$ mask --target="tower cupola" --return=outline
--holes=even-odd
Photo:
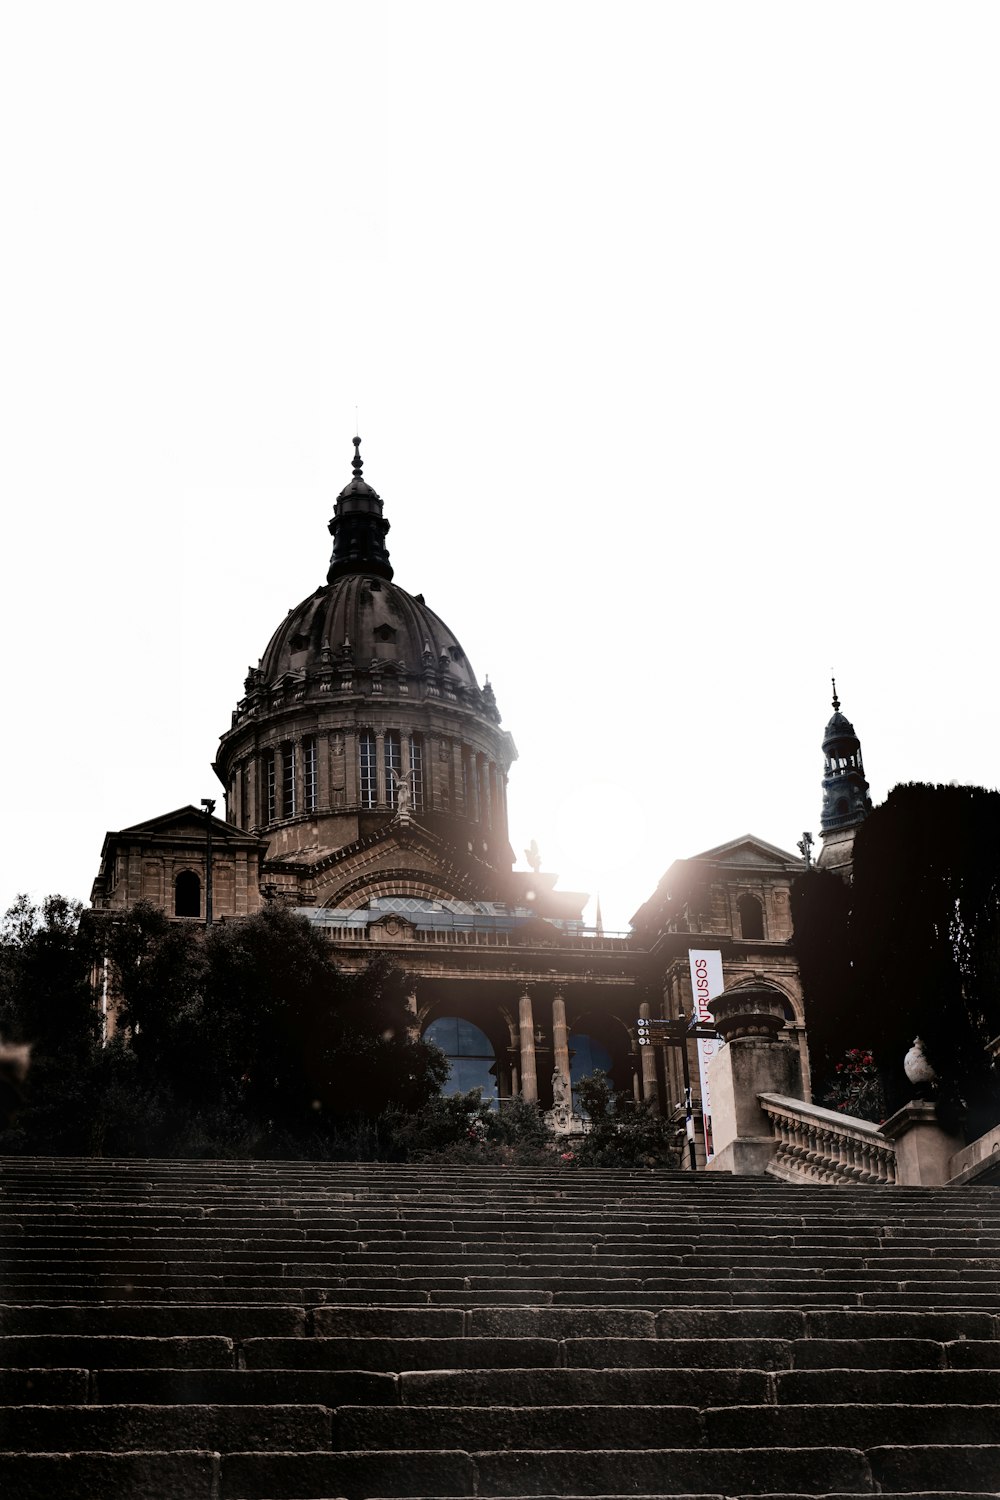
[[[835,680],[833,680],[832,715],[826,726],[823,739],[824,767],[822,786],[821,832],[823,847],[817,864],[822,868],[849,870],[855,830],[871,811],[868,782],[865,777],[860,741],[850,720],[842,713]]]
[[[327,576],[328,584],[347,574],[356,573],[392,580],[393,572],[385,539],[391,523],[383,517],[383,499],[363,478],[363,462],[360,455],[360,436],[353,439],[355,453],[352,461],[353,477],[338,495],[329,528],[333,539],[333,552]]]

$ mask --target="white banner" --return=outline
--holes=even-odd
[[[721,953],[717,950],[689,950],[689,958],[694,1009],[694,1017],[699,1025],[713,1022],[711,1003],[724,989]],[[715,1038],[703,1038],[698,1040],[698,1053],[706,1158],[710,1160],[713,1154],[711,1135],[711,1104],[707,1073],[709,1061],[720,1044]]]

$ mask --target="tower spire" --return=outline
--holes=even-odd
[[[865,777],[860,741],[851,722],[840,712],[841,704],[837,692],[835,679],[831,679],[833,691],[833,714],[827,723],[822,744],[824,755],[824,773],[822,783],[821,835],[823,844],[817,863],[818,868],[836,870],[849,878],[854,837],[857,829],[871,810],[868,782]]]
[[[383,517],[383,500],[363,477],[363,461],[360,454],[361,438],[357,434],[353,439],[352,479],[338,495],[333,516],[328,527],[333,538],[333,552],[327,576],[328,583],[348,573],[365,574],[391,580],[393,572],[385,539],[390,523]]]

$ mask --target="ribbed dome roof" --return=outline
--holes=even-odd
[[[823,745],[824,750],[834,743],[842,745],[844,741],[852,742],[853,747],[858,748],[860,744],[853,725],[849,719],[840,712],[840,701],[837,694],[835,680],[833,686],[833,697],[832,704],[834,712],[827,724],[824,732]]]
[[[828,722],[824,734],[824,745],[827,740],[857,739],[856,733],[853,724],[839,711],[834,713]]]
[[[475,676],[457,638],[419,596],[412,596],[386,578],[353,572],[338,577],[294,608],[275,632],[261,660],[259,681],[271,687],[290,674],[311,673],[345,661],[364,669],[379,661],[389,670],[422,678],[428,670],[446,674],[451,686],[479,691]]]

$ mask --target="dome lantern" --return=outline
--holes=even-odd
[[[383,503],[381,497],[363,478],[363,461],[360,455],[361,437],[354,436],[355,455],[352,461],[353,477],[337,497],[333,517],[327,525],[333,539],[333,552],[327,576],[328,584],[349,573],[362,573],[391,580],[393,573],[385,538],[391,524],[383,517]]]

